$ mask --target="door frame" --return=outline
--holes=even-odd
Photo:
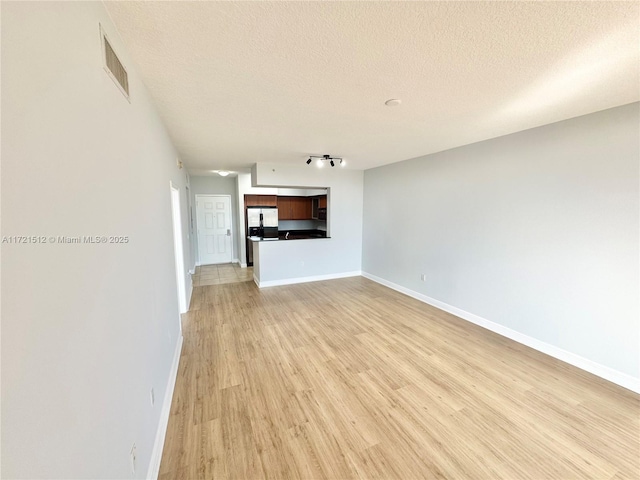
[[[175,185],[170,180],[171,215],[172,213],[172,229],[174,240],[174,252],[176,272],[177,290],[178,304],[180,313],[185,313],[188,308],[186,294],[187,291],[185,277],[186,269],[185,269],[183,236],[181,206],[180,195],[180,188]]]
[[[234,229],[232,195],[228,194],[195,194],[194,196],[196,204],[195,221],[196,219],[196,233],[197,255],[197,265],[201,266],[202,264],[200,256],[200,240],[199,236],[198,213],[198,199],[201,197],[205,198],[210,197],[225,197],[229,198],[230,214],[229,218],[230,222],[231,254],[230,263],[233,263],[235,252],[235,240]]]

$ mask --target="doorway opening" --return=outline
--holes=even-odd
[[[170,184],[173,228],[174,246],[174,251],[178,296],[179,312],[184,314],[187,310],[184,258],[184,253],[182,237],[182,228],[180,202],[180,192],[179,188],[174,186],[172,182]]]

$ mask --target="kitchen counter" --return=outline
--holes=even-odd
[[[282,230],[278,231],[280,240],[289,240],[312,239],[316,239],[327,238],[326,231],[314,229],[315,230]],[[287,238],[287,233],[289,234]]]
[[[323,242],[290,242],[290,240],[324,240],[331,241],[330,237],[326,237],[326,232],[321,230],[289,230],[279,232],[279,238],[265,238],[257,236],[247,236],[252,254],[251,258],[253,266],[254,281],[259,286],[269,286],[278,281],[279,276],[286,275],[290,278],[305,277],[305,262],[314,262],[318,248],[327,243]],[[289,232],[289,238],[285,240],[287,232]],[[291,260],[296,257],[301,260]]]
[[[280,239],[278,238],[267,238],[256,236],[248,236],[247,239],[253,242],[272,241],[276,241]]]
[[[291,230],[287,231],[279,231],[279,235],[278,238],[267,238],[256,236],[247,236],[248,240],[255,242],[287,240],[316,239],[322,239],[331,238],[326,236],[326,232],[321,230]],[[287,233],[289,233],[288,239],[287,237]]]

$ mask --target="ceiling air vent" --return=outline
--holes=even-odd
[[[127,71],[120,61],[112,47],[106,35],[100,27],[103,49],[103,54],[105,69],[109,75],[116,84],[128,100],[129,98],[129,87]]]

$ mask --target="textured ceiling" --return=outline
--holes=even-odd
[[[411,158],[640,100],[639,2],[105,2],[185,164],[195,173],[208,169],[238,170],[258,162],[302,163],[309,154],[328,154],[345,157],[349,168],[364,169]],[[388,108],[383,103],[390,98],[401,98],[402,105]]]

